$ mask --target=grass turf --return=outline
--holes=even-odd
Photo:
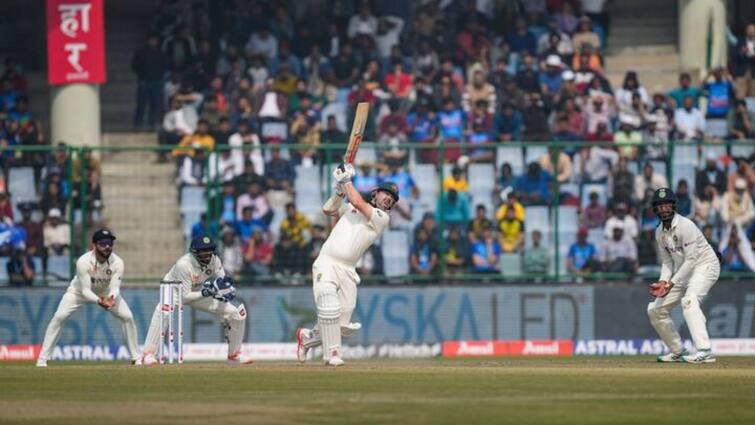
[[[51,362],[47,369],[37,369],[30,363],[13,363],[0,365],[0,424],[127,424],[138,423],[165,424],[372,424],[667,424],[755,424],[755,358],[722,358],[714,365],[658,364],[650,357],[577,357],[573,358],[508,358],[485,360],[351,361],[344,368],[328,369],[316,363],[301,366],[290,363],[261,363],[240,368],[211,363],[145,368],[138,368],[124,364]]]

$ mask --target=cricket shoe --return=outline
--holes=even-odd
[[[227,364],[235,366],[241,365],[252,364],[253,360],[249,357],[243,355],[239,351],[227,357]]]
[[[47,359],[40,357],[37,359],[36,366],[37,367],[47,367]]]
[[[296,332],[297,348],[297,360],[301,363],[306,362],[309,348],[305,346],[305,340],[309,340],[311,336],[311,330],[304,328],[298,328]]]
[[[136,365],[143,366],[151,366],[157,364],[158,364],[158,360],[154,354],[150,353],[146,353],[141,356],[140,360],[137,361]]]
[[[330,358],[329,359],[325,361],[325,365],[328,366],[338,367],[339,366],[343,366],[345,363],[341,357],[340,354],[340,350],[337,348],[335,348],[331,350]]]
[[[683,361],[687,363],[699,364],[708,363],[715,363],[716,359],[713,355],[710,349],[705,349],[701,350],[698,350],[695,354],[691,355],[687,355],[683,356]]]
[[[682,352],[676,353],[670,352],[664,355],[659,355],[657,358],[657,362],[665,363],[678,362],[684,362],[683,357],[688,355],[689,353],[685,348]]]

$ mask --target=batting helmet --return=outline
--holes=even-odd
[[[383,182],[376,187],[372,192],[374,197],[374,193],[380,190],[384,191],[390,194],[394,200],[394,204],[399,201],[399,195],[398,188],[396,184],[391,182]]]
[[[652,200],[652,207],[655,214],[661,221],[665,221],[673,219],[676,209],[677,200],[673,191],[669,188],[659,188],[654,192]],[[671,204],[672,206],[671,212],[666,211],[662,212],[659,208],[659,206],[664,204]]]
[[[205,264],[209,263],[216,248],[214,241],[209,236],[205,235],[200,235],[193,238],[190,245],[190,251],[194,256],[201,264]]]

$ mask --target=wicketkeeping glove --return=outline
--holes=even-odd
[[[203,286],[201,290],[201,293],[203,297],[209,297],[214,296],[218,293],[218,289],[213,280],[208,280],[203,283]]]
[[[651,295],[656,298],[662,298],[666,296],[670,291],[673,288],[674,284],[670,282],[666,281],[658,281],[650,284],[649,289]]]

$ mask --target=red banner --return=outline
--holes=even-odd
[[[52,85],[58,85],[76,83],[103,84],[106,80],[104,38],[104,15],[103,0],[46,0],[47,6],[48,71],[48,82]]]
[[[41,345],[0,345],[0,361],[32,361],[36,360],[41,349]]]
[[[574,353],[572,341],[568,340],[485,340],[481,341],[444,341],[441,355],[445,358],[472,357],[524,356],[538,355],[561,356],[570,356]]]

